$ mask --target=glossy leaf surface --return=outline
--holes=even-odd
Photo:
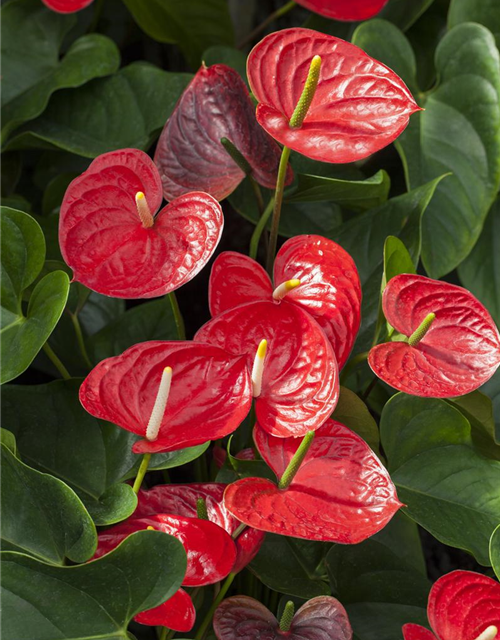
[[[248,78],[253,92],[260,104],[257,109],[257,121],[280,143],[313,159],[326,162],[345,163],[362,159],[386,146],[399,136],[408,124],[410,115],[419,109],[404,82],[392,71],[353,45],[334,37],[310,30],[297,28],[282,30],[266,37],[253,49],[248,59]],[[322,57],[320,77],[314,97],[302,127],[293,129],[288,124],[301,95],[311,60],[316,54]]]
[[[255,110],[246,86],[238,73],[225,65],[217,64],[210,67],[202,66],[182,96],[173,113],[165,125],[156,148],[155,161],[161,176],[165,200],[171,200],[191,191],[205,191],[220,201],[228,196],[246,176],[221,144],[221,137],[230,140],[250,165],[253,178],[264,187],[271,189],[275,188],[281,151],[277,144],[262,128],[255,119]],[[293,172],[289,167],[286,184],[293,180]]]
[[[355,544],[369,537],[384,527],[401,506],[389,475],[376,456],[361,438],[339,423],[329,419],[316,433],[312,444],[300,468],[287,490],[281,490],[267,479],[246,478],[229,485],[224,496],[226,506],[233,515],[246,524],[262,530],[311,540],[332,541],[347,544]],[[270,436],[258,424],[254,431],[254,438],[259,451],[279,479],[282,475],[301,442],[296,439],[283,439]]]
[[[285,635],[279,628],[278,620],[263,604],[247,596],[236,596],[227,599],[219,606],[214,615],[214,630],[218,640],[253,640],[257,638],[266,638],[266,640],[277,640]],[[316,640],[320,638],[327,638],[331,640],[352,640],[352,631],[346,611],[339,601],[334,598],[326,596],[320,596],[307,602],[297,611],[292,620],[290,629],[285,636],[291,640]]]
[[[249,411],[251,400],[250,377],[244,357],[231,357],[221,349],[210,345],[179,341],[152,341],[133,346],[120,356],[105,360],[95,367],[81,386],[80,399],[86,410],[94,416],[111,422],[144,437],[158,391],[163,370],[168,366],[173,370],[172,383],[168,400],[157,439],[150,441],[144,439],[134,444],[133,451],[137,453],[173,451],[223,437],[236,429]]]
[[[324,333],[319,326],[306,312],[294,305],[279,305],[272,302],[263,301],[250,303],[231,309],[211,320],[198,331],[195,337],[196,341],[209,343],[222,348],[235,355],[244,355],[250,372],[260,341],[266,339],[268,344],[262,379],[262,390],[255,403],[256,415],[259,422],[266,431],[279,437],[299,436],[318,428],[334,409],[338,398],[338,370],[335,357]]]
[[[201,192],[194,192],[177,199],[158,212],[151,227],[145,229],[139,217],[135,197],[138,192],[143,192],[152,215],[159,209],[162,199],[160,178],[155,166],[146,154],[133,148],[105,154],[96,159],[85,173],[70,184],[62,204],[59,232],[62,254],[74,273],[74,279],[98,292],[115,297],[134,298],[146,298],[159,296],[174,290],[194,277],[208,261],[219,241],[223,225],[222,211],[219,204],[210,196]]]
[[[356,21],[367,20],[374,17],[387,4],[388,0],[297,0],[298,4],[326,18],[343,21]]]
[[[370,351],[369,363],[373,371],[386,382],[401,391],[414,395],[429,397],[447,397],[463,395],[472,392],[487,381],[494,373],[500,364],[500,335],[490,315],[480,302],[466,290],[460,287],[421,276],[403,274],[392,279],[384,290],[383,299],[383,310],[388,322],[399,332],[409,337],[420,325],[429,313],[435,313],[435,319],[421,341],[414,348],[405,342],[395,342],[378,345]]]

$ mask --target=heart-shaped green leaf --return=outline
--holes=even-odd
[[[332,418],[340,422],[363,438],[372,449],[378,453],[379,449],[379,433],[377,424],[363,401],[352,391],[346,387],[341,386],[339,399]]]
[[[477,451],[486,457],[500,460],[500,438],[497,438],[493,413],[493,405],[491,399],[483,393],[477,390],[469,394],[448,400],[459,409],[471,425],[471,432],[473,443]]]
[[[498,46],[500,46],[500,4],[495,0],[452,0],[450,6],[448,14],[448,26],[450,29],[464,22],[474,22],[482,24],[488,28],[494,35]]]

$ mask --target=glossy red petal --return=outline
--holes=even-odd
[[[421,276],[403,274],[391,279],[383,293],[383,309],[388,322],[400,333],[410,337],[429,313],[435,313],[436,317],[429,330],[419,344],[413,348],[404,342],[384,343],[371,350],[368,361],[374,373],[390,385],[409,394],[427,397],[451,397],[470,393],[486,382],[494,373],[500,364],[500,335],[490,315],[481,303],[468,291],[460,287]]]
[[[42,0],[45,5],[49,8],[56,12],[65,14],[66,13],[71,13],[79,11],[91,4],[94,0]]]
[[[307,29],[293,28],[270,34],[254,47],[248,58],[247,71],[252,90],[258,101],[257,119],[267,132],[284,145],[312,159],[333,163],[348,163],[367,157],[395,140],[407,126],[410,115],[419,109],[404,82],[390,69],[372,58],[359,48],[338,38]],[[314,98],[302,127],[293,129],[288,124],[301,95],[312,59],[316,54],[322,57],[320,77]]]
[[[220,254],[213,263],[209,285],[209,306],[212,317],[219,315],[225,311],[245,303],[261,300],[272,300],[273,288],[269,277],[265,270],[253,259],[241,253],[227,251]]]
[[[214,630],[218,640],[254,640],[258,638],[269,640],[277,640],[285,637],[291,640],[352,640],[352,631],[346,611],[339,601],[332,597],[322,596],[314,598],[305,603],[297,612],[294,617],[289,631],[285,633],[279,630],[279,623],[275,617],[263,604],[247,596],[236,596],[224,600],[214,614]]]
[[[148,298],[163,295],[174,290],[192,279],[207,263],[219,242],[223,226],[223,215],[219,203],[207,193],[194,192],[173,201],[156,214],[152,228],[144,228],[138,215],[135,197],[138,191],[144,192],[151,214],[155,214],[162,202],[161,181],[155,165],[145,153],[133,148],[105,154],[97,158],[83,174],[69,185],[62,203],[59,228],[59,238],[64,259],[74,272],[74,279],[102,294],[122,298]]]
[[[363,541],[383,528],[402,505],[397,498],[396,490],[387,471],[373,452],[359,436],[338,422],[329,419],[317,432],[305,459],[288,489],[280,490],[270,480],[259,478],[246,478],[229,485],[224,494],[225,506],[235,517],[252,527],[274,533],[312,540],[329,541],[347,544],[354,544]],[[258,424],[254,431],[254,439],[263,459],[280,478],[301,442],[297,438],[280,439],[269,435]]]
[[[301,285],[287,293],[285,300],[300,306],[314,317],[323,329],[331,343],[340,369],[344,365],[354,344],[360,325],[362,291],[358,273],[353,259],[341,246],[331,240],[315,235],[302,235],[289,239],[281,248],[276,257],[274,265],[274,282],[276,286],[289,279],[300,279]]]
[[[162,604],[152,609],[140,613],[134,617],[134,621],[149,626],[163,626],[179,632],[188,632],[193,628],[196,618],[196,611],[192,602],[191,598],[183,589],[179,589],[171,598]]]
[[[425,628],[416,624],[410,623],[406,624],[402,627],[404,640],[437,640],[436,636],[432,632]]]
[[[500,583],[486,576],[471,571],[455,571],[440,578],[433,586],[429,596],[428,611],[429,623],[440,640],[475,640],[488,626],[493,625],[500,629]]]
[[[296,0],[298,4],[314,12],[327,18],[343,21],[358,21],[370,19],[379,13],[389,0]]]
[[[100,533],[98,537],[98,546],[94,558],[100,557],[113,549],[128,536],[137,531],[144,530],[150,527],[176,537],[182,543],[187,554],[187,569],[182,586],[202,586],[218,582],[226,577],[233,567],[236,556],[236,549],[232,539],[227,532],[210,521],[164,514],[139,518],[133,517]]]
[[[217,347],[198,343],[178,341],[152,341],[138,344],[126,350],[122,355],[106,359],[99,363],[85,379],[80,389],[80,400],[85,409],[94,416],[108,421],[144,437],[157,394],[163,370],[167,366],[172,367],[173,373],[169,397],[158,437],[155,441],[139,440],[132,449],[137,453],[170,451],[200,444],[208,440],[219,439],[232,432],[239,426],[249,411],[252,401],[250,376],[244,358],[231,356]]]
[[[293,305],[262,301],[241,305],[224,313],[205,324],[195,336],[195,340],[218,346],[235,355],[245,354],[250,371],[260,341],[266,338],[268,345],[264,368],[261,394],[256,399],[255,405],[257,419],[265,430],[278,437],[300,436],[319,427],[332,412],[338,400],[339,385],[337,364],[331,347],[322,329],[306,312]]]
[[[229,139],[243,155],[252,168],[252,175],[259,184],[271,189],[275,187],[281,151],[277,144],[259,125],[256,120],[254,107],[245,84],[236,71],[222,64],[217,64],[210,67],[202,66],[181,97],[172,115],[165,125],[156,149],[155,161],[161,175],[164,197],[169,200],[194,190],[204,190],[218,200],[222,200],[235,190],[245,176],[243,172],[225,150],[220,141],[224,137]],[[286,184],[293,180],[293,173],[289,167]]]

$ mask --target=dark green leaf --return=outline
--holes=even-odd
[[[409,4],[407,0],[390,0],[378,16],[393,23],[405,32],[430,6],[434,0],[413,0]]]
[[[14,456],[18,457],[16,441],[14,434],[10,431],[4,428],[0,428],[0,440],[3,445],[9,449]]]
[[[490,398],[479,391],[475,391],[469,394],[452,399],[449,401],[457,407],[469,422],[471,426],[471,433],[474,446],[483,456],[495,459],[500,460],[500,443],[496,436],[492,402]]]
[[[481,387],[481,391],[489,397],[492,401],[496,432],[496,441],[500,440],[500,369],[499,369],[487,383]]]
[[[225,64],[238,72],[245,82],[247,82],[246,65],[247,56],[241,51],[227,46],[220,45],[216,45],[209,48],[203,53],[202,59],[208,67],[215,64]]]
[[[491,564],[493,568],[498,579],[500,580],[500,524],[495,530],[492,535],[490,542],[490,558]]]
[[[450,29],[464,22],[474,22],[479,23],[487,27],[494,35],[498,46],[500,47],[500,3],[496,0],[451,0],[448,16],[448,25]]]
[[[363,401],[352,391],[345,387],[341,386],[339,400],[332,417],[362,437],[375,452],[379,452],[379,434],[377,424]]]
[[[1,485],[2,489],[1,514],[2,520],[2,549],[25,552],[51,563],[64,564],[65,558],[78,562],[84,562],[94,554],[97,543],[97,536],[94,524],[84,506],[72,489],[56,478],[30,468],[13,455],[10,449],[2,445]]]
[[[345,606],[354,632],[354,640],[398,640],[402,639],[402,625],[409,623],[414,623],[427,627],[428,625],[426,609],[421,607],[389,603],[355,603]]]
[[[384,247],[384,282],[387,283],[394,277],[401,274],[416,274],[416,266],[404,244],[399,238],[390,235],[386,240]]]

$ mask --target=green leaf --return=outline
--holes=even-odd
[[[477,390],[469,394],[448,400],[448,401],[458,408],[469,422],[471,426],[471,432],[473,443],[478,452],[487,457],[500,460],[500,442],[496,437],[495,422],[494,422],[492,401],[484,394]]]
[[[250,570],[268,587],[281,593],[306,599],[322,595],[330,595],[330,589],[326,581],[326,569],[324,565],[324,558],[331,545],[327,543],[308,541],[268,533],[256,557],[249,565]]]
[[[421,607],[389,603],[349,603],[346,608],[354,633],[354,640],[395,640],[402,640],[402,625],[409,623],[414,623],[426,627],[428,626],[426,609]]]
[[[497,198],[488,215],[479,239],[468,257],[460,264],[458,271],[461,282],[468,289],[486,306],[496,323],[500,326],[500,297],[498,293],[500,289],[500,261],[498,257],[500,253],[500,198]]]
[[[497,0],[452,0],[450,6],[448,14],[448,26],[450,29],[464,22],[474,22],[479,23],[487,27],[493,34],[496,40],[497,46],[500,47],[500,5]]]
[[[0,428],[0,442],[8,449],[9,449],[14,456],[18,457],[17,447],[15,438],[14,434],[10,431],[4,428]]]
[[[1,506],[2,528],[2,549],[24,552],[54,564],[64,564],[66,557],[75,562],[85,562],[94,554],[97,544],[97,536],[94,524],[84,506],[72,489],[59,480],[50,475],[41,473],[25,465],[6,446],[1,445],[1,471],[2,501]]]
[[[136,498],[129,484],[119,484],[135,476],[140,462],[140,457],[132,453],[131,448],[137,438],[134,434],[94,418],[84,410],[79,401],[78,394],[81,380],[73,379],[68,381],[60,380],[37,386],[11,385],[5,386],[2,400],[3,424],[15,434],[21,456],[33,467],[61,478],[77,492],[98,525],[112,524],[129,516],[135,510]],[[196,458],[206,450],[208,444],[163,454],[153,454],[149,469],[167,469],[182,465]],[[75,451],[81,452],[75,457]]]
[[[500,369],[497,369],[497,371],[487,383],[481,387],[481,391],[491,399],[493,404],[493,413],[495,422],[496,436],[496,441],[500,440]]]
[[[377,424],[363,401],[351,390],[341,385],[339,399],[334,412],[331,417],[343,424],[363,438],[367,443],[375,452],[379,452],[379,434]]]
[[[142,30],[154,39],[160,42],[178,44],[193,69],[197,69],[201,62],[201,57],[204,50],[213,45],[234,45],[233,29],[228,7],[227,0],[191,0],[187,2],[180,2],[176,0],[149,0],[145,2],[141,0],[124,0],[125,4]]]
[[[390,235],[386,240],[384,247],[384,283],[388,282],[394,277],[401,274],[416,274],[416,265],[402,241],[398,238]]]
[[[389,21],[405,31],[430,7],[434,0],[414,0],[410,3],[406,0],[391,0],[378,15],[379,17]]]
[[[181,543],[171,536],[157,531],[141,531],[129,537],[113,551],[97,560],[81,566],[67,567],[50,566],[22,554],[7,552],[2,554],[3,632],[9,638],[35,638],[39,640],[89,640],[94,637],[103,640],[130,640],[127,627],[132,618],[141,611],[155,607],[171,597],[181,585],[186,570],[186,555]]]
[[[54,91],[64,88],[80,86],[92,79],[114,73],[119,68],[120,56],[118,49],[112,40],[100,34],[89,34],[77,39],[61,59],[60,51],[63,40],[76,21],[74,15],[63,15],[50,10],[37,0],[14,0],[2,6],[2,57],[3,63],[2,96],[2,141],[21,124],[36,117],[42,113]]]
[[[109,77],[92,81],[77,89],[57,92],[42,115],[20,129],[8,144],[8,148],[59,148],[81,156],[92,158],[111,150],[130,147],[147,150],[170,115],[177,101],[191,78],[188,74],[166,72],[148,63],[135,62]]]
[[[231,47],[220,45],[214,45],[205,51],[202,56],[202,60],[205,62],[206,66],[211,66],[215,64],[225,64],[238,72],[244,81],[248,83],[246,71],[246,64],[247,56],[241,51]]]
[[[452,171],[453,175],[439,186],[423,220],[423,236],[422,259],[427,272],[434,279],[450,272],[468,255],[479,237],[489,209],[496,195],[500,182],[500,68],[499,55],[490,31],[477,24],[467,23],[453,28],[441,41],[436,52],[436,67],[440,83],[429,95],[424,104],[426,110],[412,116],[409,126],[395,143],[405,165],[408,185],[413,188],[446,171]]]
[[[337,204],[357,212],[365,211],[381,205],[387,200],[390,187],[390,176],[382,169],[370,178],[360,181],[353,181],[303,174],[297,175],[297,185],[285,194],[285,202],[291,203],[296,202],[310,202],[333,201]]]
[[[492,534],[490,542],[490,561],[496,575],[500,581],[500,524]]]

